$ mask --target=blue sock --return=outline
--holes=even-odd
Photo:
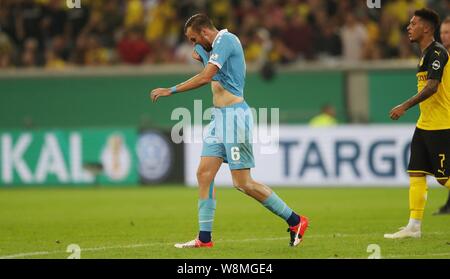
[[[286,221],[290,227],[292,227],[298,225],[300,221],[300,216],[298,215],[294,212],[293,211],[291,215]]]
[[[198,208],[199,230],[199,240],[203,242],[211,242],[211,237],[212,227],[214,219],[214,215],[216,207],[216,201],[213,196],[214,180],[210,185],[209,199],[199,199],[198,204]]]
[[[281,198],[279,198],[275,192],[271,192],[273,193],[263,202],[262,201],[263,206],[264,206],[272,212],[277,215],[284,219],[290,226],[294,226],[298,224],[298,222],[293,225],[290,224],[295,221],[296,221],[292,215],[298,215],[293,212]]]
[[[198,237],[201,242],[206,243],[210,242],[211,240],[211,231],[200,231]]]

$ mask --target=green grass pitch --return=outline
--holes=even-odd
[[[432,188],[429,192],[421,239],[385,240],[382,234],[393,232],[406,223],[408,218],[408,188],[274,188],[277,193],[295,210],[310,217],[311,225],[301,246],[294,248],[288,246],[287,226],[283,221],[250,198],[232,188],[218,188],[216,192],[218,200],[213,236],[216,246],[211,249],[177,249],[173,247],[174,242],[193,240],[197,231],[197,189],[178,186],[149,186],[133,188],[41,188],[0,189],[0,258],[49,258],[64,259],[71,255],[66,251],[69,244],[79,244],[81,258],[166,258],[194,259],[205,258],[252,258],[369,258],[368,244],[379,244],[381,258],[450,258],[450,216],[432,216],[432,212],[445,202],[448,193],[445,189]]]

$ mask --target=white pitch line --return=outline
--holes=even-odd
[[[98,247],[84,248],[80,249],[80,252],[93,251],[98,251],[114,249],[128,249],[145,247],[158,246],[172,246],[173,243],[154,242],[156,243],[148,243],[138,244],[124,245],[110,246]],[[52,251],[41,251],[22,253],[15,254],[5,255],[0,256],[0,259],[7,259],[22,258],[34,256],[45,255],[68,253],[67,251],[63,250],[56,250]],[[321,234],[311,235],[306,238],[342,238],[360,236],[380,236],[382,239],[382,234],[375,233],[367,234],[343,234],[338,233],[334,234]],[[227,242],[237,243],[242,242],[269,241],[276,241],[288,239],[285,237],[277,237],[275,238],[260,238],[238,239],[220,239],[216,241],[216,243]],[[450,253],[439,253],[437,254],[426,254],[421,256],[450,256]],[[393,255],[388,258],[401,258],[411,256],[409,255]],[[443,233],[436,232],[426,233],[431,234],[438,235]]]
[[[125,249],[145,247],[161,245],[171,245],[174,243],[148,243],[144,244],[138,244],[111,246],[98,247],[88,248],[84,248],[80,249],[81,252],[86,251],[97,251],[113,249]],[[45,255],[64,253],[69,253],[62,250],[55,250],[53,251],[41,251],[15,254],[7,255],[0,256],[0,259],[6,259],[21,258],[30,256]],[[218,242],[239,242],[269,241],[273,241],[284,240],[288,237],[278,237],[276,238],[261,238],[239,239],[222,239],[215,241]],[[313,236],[308,236],[308,238],[332,238],[332,235],[311,235]],[[357,235],[352,235],[336,234],[335,237],[351,237]]]
[[[97,251],[115,249],[125,249],[146,247],[162,245],[163,246],[171,246],[175,243],[164,243],[150,243],[125,245],[111,246],[100,247],[84,248],[80,249],[80,252],[93,251]],[[56,250],[52,251],[40,251],[36,252],[22,253],[7,255],[0,256],[0,259],[8,259],[21,258],[40,255],[49,255],[54,254],[69,253],[63,250]],[[242,239],[232,240],[234,239],[217,240],[216,243],[227,242],[243,242],[266,241],[271,241],[286,240],[286,237],[279,237],[277,238],[260,238]],[[326,235],[314,235],[309,238],[327,237]]]
[[[113,249],[125,249],[136,248],[153,246],[162,245],[169,245],[169,243],[148,243],[146,244],[134,244],[128,245],[108,246],[100,247],[84,248],[80,249],[80,252],[93,251],[97,251]],[[65,253],[70,253],[63,250],[56,250],[52,251],[43,251],[24,253],[0,256],[0,259],[9,259],[20,258],[38,255],[47,255]]]
[[[32,256],[43,255],[51,254],[56,251],[51,252],[47,251],[37,251],[39,252],[22,253],[10,255],[2,256],[0,256],[0,259],[8,259],[19,258]]]

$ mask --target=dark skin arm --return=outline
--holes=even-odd
[[[427,84],[423,89],[423,90],[409,99],[403,103],[393,108],[390,112],[390,118],[393,120],[398,120],[407,110],[424,101],[430,97],[437,92],[440,81],[432,79],[428,80]]]

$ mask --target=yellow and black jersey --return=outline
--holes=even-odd
[[[448,65],[449,55],[447,51],[443,45],[437,42],[433,42],[430,46],[426,48],[419,63],[417,76],[418,84],[418,92],[420,93],[426,85],[428,80],[431,79],[440,81],[439,87],[437,92],[426,100],[420,103],[420,116],[417,123],[417,127],[424,130],[439,130],[450,129],[450,66]]]

